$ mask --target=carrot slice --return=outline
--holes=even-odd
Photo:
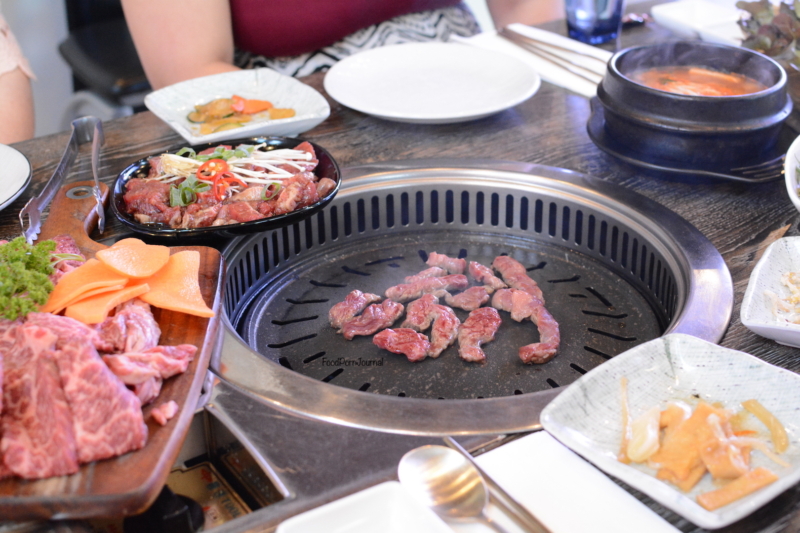
[[[722,507],[770,484],[777,480],[779,477],[766,468],[760,467],[750,471],[720,488],[697,496],[697,500],[700,505],[706,509],[711,511]]]
[[[122,275],[132,278],[144,278],[152,276],[166,264],[169,258],[170,252],[168,247],[157,245],[149,245],[138,239],[130,238],[119,241],[109,248],[98,251],[94,256],[112,270]]]
[[[96,324],[102,322],[107,317],[110,310],[123,303],[135,297],[140,296],[147,292],[149,288],[148,284],[143,283],[123,288],[121,290],[104,293],[87,298],[67,307],[65,313],[66,316],[80,321],[86,324]]]
[[[141,281],[149,285],[151,290],[140,296],[142,300],[156,307],[185,313],[203,317],[212,317],[216,314],[208,307],[203,299],[198,282],[200,258],[199,252],[191,250],[185,250],[171,255],[166,265],[154,275]]]
[[[66,308],[77,303],[82,300],[88,298],[101,294],[120,290],[125,288],[126,284],[119,284],[95,289],[82,293],[75,298],[69,301],[64,304],[63,308]]]
[[[252,114],[257,113],[268,110],[274,107],[272,103],[268,101],[264,100],[252,99],[243,99],[242,103],[238,105],[241,107],[236,110],[245,114]]]
[[[91,258],[74,270],[64,275],[59,281],[50,295],[48,301],[40,310],[41,312],[57,313],[64,309],[67,303],[87,292],[95,289],[117,285],[124,285],[128,282],[128,278],[112,270],[97,259]]]

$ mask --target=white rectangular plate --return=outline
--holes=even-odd
[[[418,502],[396,481],[383,483],[335,501],[289,519],[281,523],[278,527],[276,533],[370,533],[374,532],[389,533],[452,533],[451,529],[428,507]]]
[[[797,441],[800,430],[800,375],[767,363],[751,355],[716,345],[689,335],[669,334],[626,351],[584,375],[553,400],[543,411],[541,418],[544,428],[557,439],[604,471],[646,494],[699,526],[709,529],[719,528],[743,518],[768,502],[800,480],[800,446]],[[695,502],[696,495],[716,488],[708,475],[690,492],[684,493],[669,483],[656,479],[654,470],[639,464],[624,464],[617,460],[622,430],[621,377],[627,377],[630,414],[634,419],[653,406],[664,406],[668,401],[682,400],[693,405],[699,398],[708,402],[720,402],[727,408],[738,411],[743,400],[757,399],[783,423],[789,435],[790,447],[781,457],[792,465],[788,468],[780,467],[755,450],[751,453],[752,467],[765,466],[778,475],[780,480],[752,494],[715,511],[708,511]],[[762,436],[768,436],[765,428]]]

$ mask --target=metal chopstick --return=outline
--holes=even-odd
[[[607,60],[592,55],[575,49],[563,46],[550,42],[534,38],[519,32],[509,27],[504,27],[498,32],[500,33],[517,38],[521,41],[536,46],[544,46],[557,49],[600,62],[603,66],[607,65]]]
[[[484,479],[489,489],[490,493],[494,498],[498,506],[524,530],[533,533],[551,533],[549,529],[545,526],[525,508],[511,496],[484,471],[480,467],[469,452],[450,436],[442,438],[448,446],[462,454],[478,471]]]
[[[589,82],[597,85],[603,77],[599,74],[590,69],[572,62],[565,58],[547,51],[537,45],[525,41],[517,37],[518,34],[509,35],[500,30],[497,34],[507,40],[518,46],[524,50],[533,54],[546,61],[564,69]]]
[[[568,71],[594,84],[599,83],[602,78],[599,74],[582,66],[572,63],[561,57],[544,50],[538,46],[520,39],[517,34],[509,34],[504,32],[504,30],[500,30],[497,34],[529,52],[535,54],[540,58]]]

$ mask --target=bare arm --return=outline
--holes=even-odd
[[[509,24],[516,22],[531,25],[539,24],[554,20],[563,19],[566,15],[563,0],[486,0],[491,15],[496,27],[501,28]]]
[[[0,119],[0,143],[8,144],[33,138],[34,133],[34,118],[32,90],[29,78],[19,67],[13,70],[0,75]]]
[[[122,0],[125,16],[139,56],[151,86],[156,89],[184,80],[217,73],[238,70],[233,65],[233,40],[230,9],[228,0]]]

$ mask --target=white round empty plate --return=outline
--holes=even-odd
[[[529,65],[507,54],[458,43],[427,42],[384,46],[355,54],[335,64],[327,73],[324,82],[325,89],[330,96],[341,104],[361,112],[385,119],[402,122],[436,124],[460,122],[485,117],[517,105],[534,95],[541,83],[540,77]]]
[[[3,169],[3,186],[0,190],[0,209],[4,208],[14,201],[28,186],[32,175],[30,162],[24,155],[15,149],[8,146],[0,144],[0,163]]]

